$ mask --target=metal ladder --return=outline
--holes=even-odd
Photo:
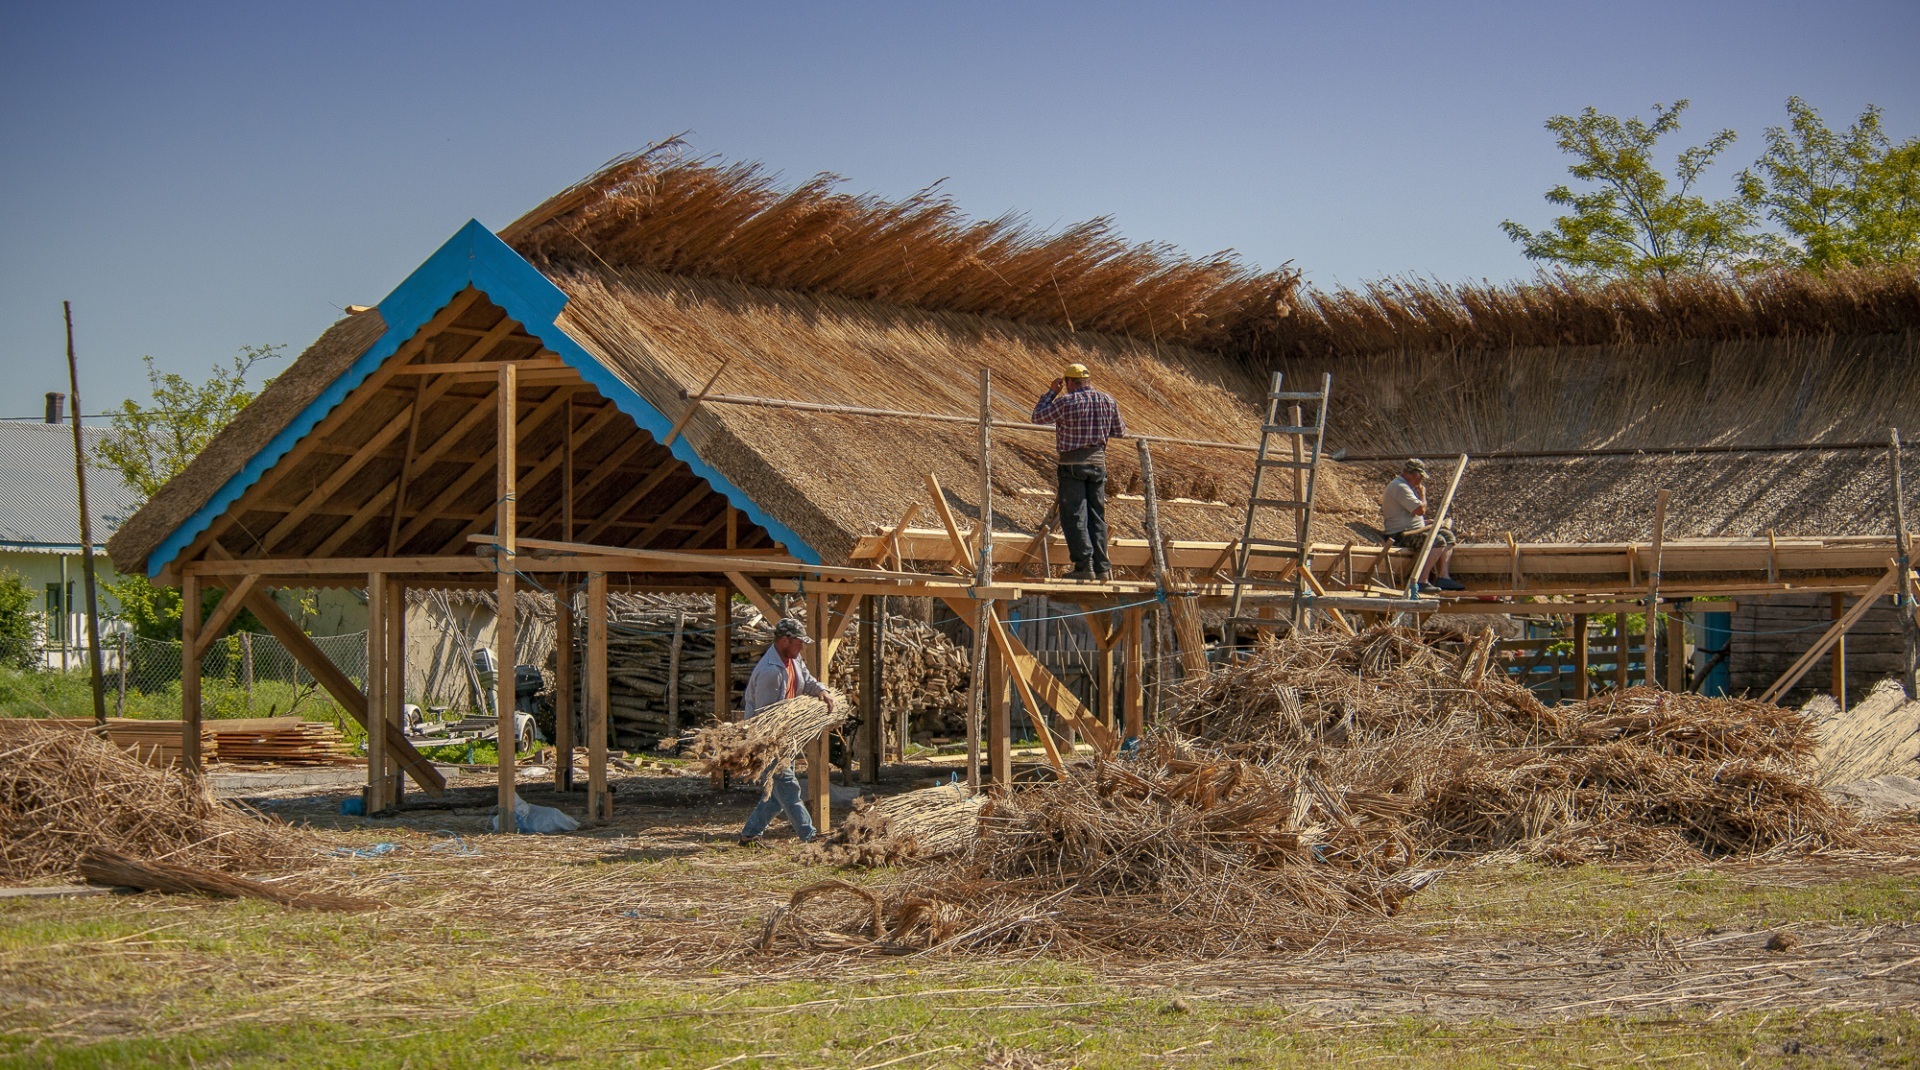
[[[1331,375],[1324,372],[1319,391],[1284,391],[1282,372],[1273,373],[1243,529],[1236,552],[1231,604],[1224,630],[1227,650],[1235,647],[1240,624],[1272,628],[1274,621],[1242,614],[1249,589],[1274,589],[1287,582],[1254,574],[1250,568],[1253,557],[1292,557],[1297,565],[1291,570],[1292,622],[1298,628],[1310,598],[1305,575],[1310,562],[1316,479],[1324,440]],[[1256,537],[1256,524],[1263,510],[1288,512],[1294,520],[1292,540]],[[1267,476],[1275,469],[1290,470],[1292,479],[1284,498],[1269,489]],[[1286,422],[1281,422],[1281,404],[1287,403]]]

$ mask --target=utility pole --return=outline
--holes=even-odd
[[[96,724],[104,726],[106,722],[104,681],[100,645],[96,578],[85,472],[85,451],[82,430],[82,404],[78,384],[77,364],[70,302],[63,301],[66,335],[66,351],[70,374],[71,409],[78,497],[78,517],[85,588],[88,649],[90,659],[92,696]]]

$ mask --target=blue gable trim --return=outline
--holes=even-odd
[[[673,422],[554,323],[569,299],[561,290],[484,226],[471,219],[377,306],[387,331],[211,497],[206,505],[175,529],[149,556],[149,576],[155,576],[371,374],[469,284],[481,291],[658,441],[670,431]],[[672,444],[670,452],[803,562],[821,564],[820,555],[791,530],[777,521],[697,455],[684,435]]]

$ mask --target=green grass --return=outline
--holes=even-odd
[[[338,724],[350,740],[360,738],[363,730],[323,691],[278,680],[257,680],[250,691],[222,680],[205,680],[202,687],[204,716],[209,719],[247,718],[286,715],[290,709],[307,720]],[[84,718],[93,716],[90,674],[84,671],[24,671],[0,668],[0,716]],[[182,705],[180,685],[176,679],[154,690],[129,689],[124,708],[117,710],[118,690],[115,674],[106,676],[106,702],[109,715],[143,719],[169,720],[181,718]]]
[[[1450,875],[1420,894],[1417,913],[1428,930],[1452,933],[1536,931],[1586,936],[1665,934],[1682,937],[1735,929],[1763,929],[1782,924],[1858,925],[1920,922],[1920,884],[1912,873],[1836,876],[1800,884],[1747,881],[1737,869],[1689,870],[1672,873],[1641,873],[1595,866],[1561,868],[1517,864]]]

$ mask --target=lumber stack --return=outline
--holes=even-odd
[[[202,723],[201,752],[203,762],[226,762],[304,765],[347,763],[356,759],[335,725],[302,720],[298,715],[267,718],[206,720]],[[176,764],[181,760],[183,721],[127,718],[108,718],[104,738],[148,764],[162,769]],[[33,726],[80,731],[95,728],[91,718],[0,719],[0,730]]]
[[[609,605],[608,650],[608,703],[610,744],[627,749],[642,749],[710,722],[714,711],[713,683],[716,643],[716,621],[711,599],[667,599],[618,599]],[[886,626],[882,689],[883,720],[891,726],[902,707],[909,712],[909,731],[951,732],[964,725],[963,714],[969,670],[966,653],[927,623],[889,614]],[[772,640],[772,623],[750,605],[731,606],[730,708],[737,710],[747,679]],[[831,665],[828,682],[858,702],[858,645],[850,628]],[[677,620],[679,627],[677,714],[669,717],[668,700]],[[585,710],[585,663],[577,663],[575,710]],[[577,629],[576,657],[584,654],[584,627]],[[555,666],[551,656],[546,669],[551,680]]]

